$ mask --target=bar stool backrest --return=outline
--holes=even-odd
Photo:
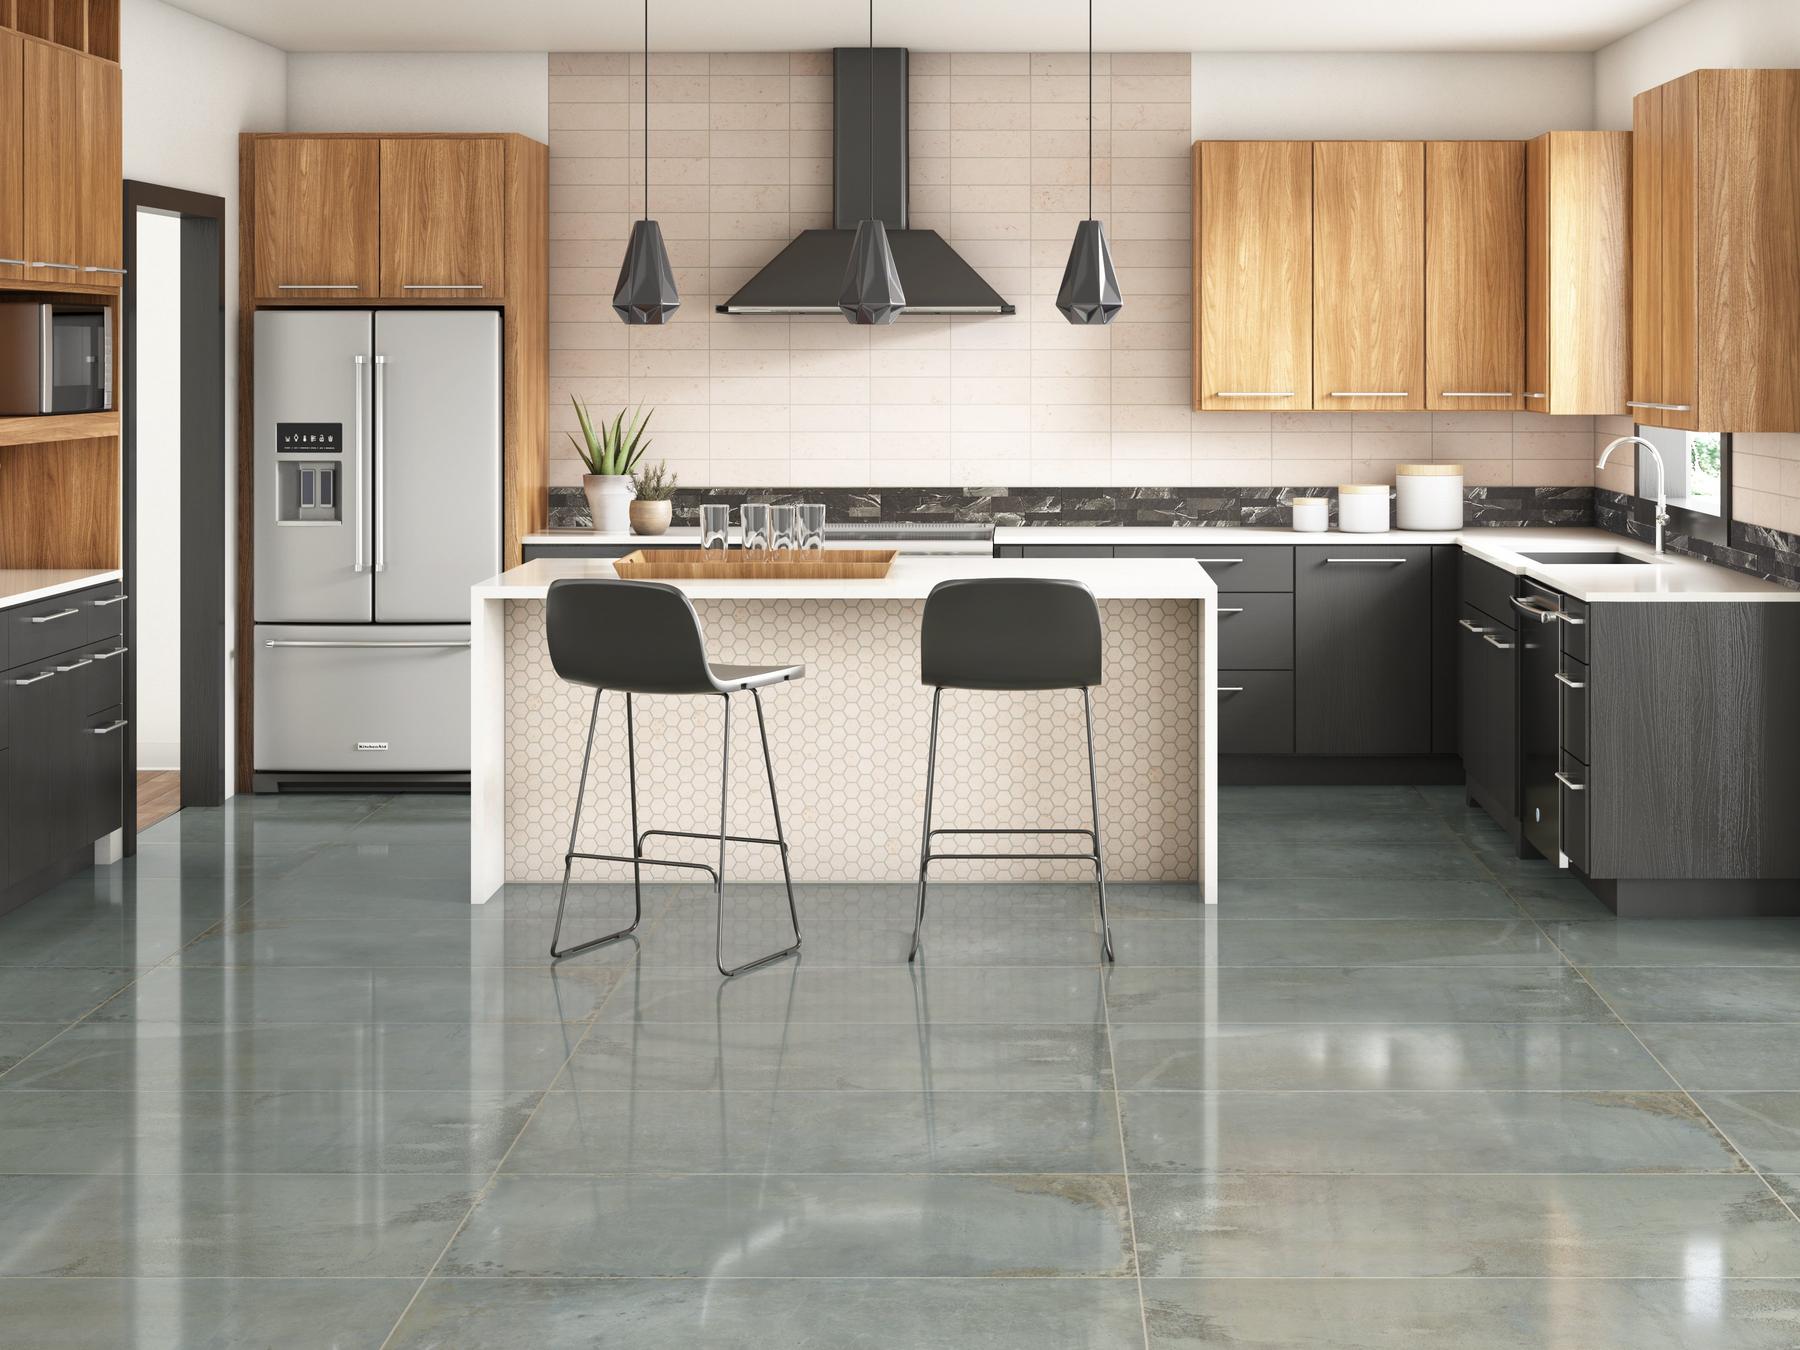
[[[699,619],[686,595],[674,586],[656,582],[606,578],[572,578],[553,581],[548,590],[546,619],[549,651],[555,672],[564,680],[604,690],[649,694],[719,694],[708,664]]]
[[[1099,686],[1102,680],[1103,648],[1099,610],[1092,592],[1082,583],[1065,578],[961,578],[937,584],[926,599],[921,634],[921,678],[925,686],[993,690],[1034,690]]]

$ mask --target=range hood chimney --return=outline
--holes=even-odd
[[[906,295],[905,314],[1013,314],[1017,311],[933,230],[909,228],[907,202],[908,130],[908,49],[852,47],[834,50],[833,229],[806,230],[716,310],[723,314],[839,314],[838,295],[858,223],[873,211],[887,226],[888,240]]]

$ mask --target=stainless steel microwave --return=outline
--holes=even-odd
[[[39,415],[106,411],[112,408],[112,336],[110,307],[97,304],[0,300],[0,415]]]

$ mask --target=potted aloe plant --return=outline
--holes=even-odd
[[[610,424],[603,421],[596,427],[580,397],[572,397],[582,436],[569,435],[588,471],[582,480],[595,530],[621,534],[629,529],[629,508],[633,494],[632,472],[650,443],[643,435],[652,414],[644,411],[633,415],[628,423],[626,410],[621,410]]]
[[[635,495],[630,504],[629,515],[632,533],[645,536],[661,535],[670,527],[672,516],[672,497],[678,485],[677,477],[668,471],[665,461],[633,473],[632,479]]]

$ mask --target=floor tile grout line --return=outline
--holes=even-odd
[[[1121,1171],[1124,1186],[1133,1271],[1135,1277],[1144,1347],[1150,1350],[1147,1307],[1143,1284],[1143,1259],[1137,1236],[1134,1204],[1123,1118],[1123,1098],[1118,1086],[1117,1067],[1113,1047],[1109,1001],[1107,997],[1109,976],[1103,964],[1101,970],[1101,1006],[1105,1021],[1107,1052],[1106,1075],[1114,1105],[1120,1153]]]

